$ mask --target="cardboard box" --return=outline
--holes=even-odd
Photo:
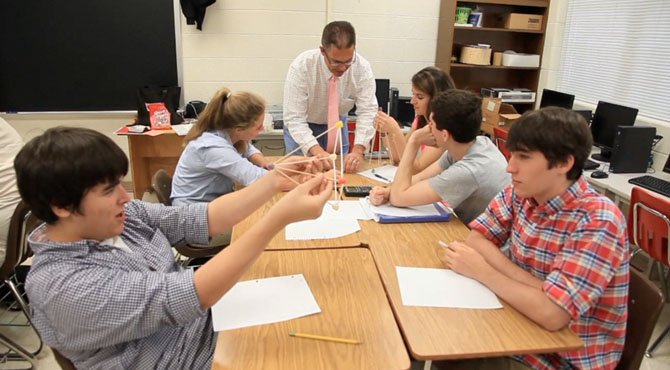
[[[482,130],[491,135],[493,134],[493,127],[499,126],[509,127],[513,121],[517,119],[521,116],[512,105],[502,102],[500,98],[483,97],[482,101]]]
[[[461,52],[460,58],[460,62],[465,64],[482,65],[491,65],[491,48],[474,46],[475,45],[467,45],[462,47]]]
[[[504,52],[502,58],[502,66],[519,67],[536,67],[536,68],[540,66],[540,56],[536,54],[530,54],[512,53]]]
[[[529,14],[511,13],[507,15],[505,22],[504,28],[509,29],[534,30],[542,30],[543,15]]]

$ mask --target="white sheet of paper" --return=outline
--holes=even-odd
[[[365,211],[362,204],[357,200],[348,200],[334,201],[330,200],[325,204],[321,215],[318,219],[346,219],[369,220],[373,218]],[[333,203],[337,205],[337,210],[332,207]]]
[[[394,178],[397,171],[398,167],[391,165],[386,165],[380,167],[374,168],[374,173],[375,173],[383,177],[384,179],[378,177],[373,174],[373,169],[369,169],[364,171],[358,172],[358,174],[379,182],[385,183],[387,184],[393,181]],[[387,179],[391,181],[383,180]]]
[[[178,136],[186,136],[187,134],[193,126],[193,124],[180,124],[178,125],[174,125],[171,127],[175,132]]]
[[[285,236],[286,240],[306,240],[331,239],[340,237],[360,231],[360,226],[357,220],[351,218],[347,219],[343,218],[341,219],[319,218],[318,219],[302,221],[287,225],[285,229]]]
[[[221,331],[284,321],[322,312],[302,274],[296,274],[239,282],[229,291],[211,308],[214,331]]]
[[[494,293],[483,284],[447,269],[404,267],[396,266],[396,271],[403,304],[407,306],[442,307],[480,309],[498,309],[503,307]]]
[[[438,215],[441,213],[436,209],[434,204],[408,207],[396,207],[388,203],[378,206],[371,205],[367,197],[359,200],[363,205],[363,207],[367,206],[373,214],[378,214],[401,217],[424,216]]]

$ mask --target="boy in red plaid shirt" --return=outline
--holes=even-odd
[[[582,169],[592,147],[591,133],[584,119],[572,111],[554,107],[526,113],[510,129],[507,145],[512,153],[507,169],[513,182],[494,198],[484,213],[468,225],[472,229],[465,242],[454,242],[441,251],[440,258],[446,266],[461,274],[478,280],[519,311],[546,329],[554,331],[568,326],[584,341],[584,347],[577,351],[460,362],[452,368],[487,368],[491,366],[499,368],[568,369],[614,369],[620,359],[625,337],[629,275],[629,258],[624,217],[621,212],[609,199],[593,190],[582,175]]]

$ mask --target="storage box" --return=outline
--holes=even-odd
[[[483,65],[491,65],[491,48],[484,47],[472,45],[467,45],[462,47],[461,52],[460,58],[460,62],[464,64]]]
[[[505,21],[504,28],[509,29],[534,30],[542,30],[543,15],[512,13],[507,15]]]
[[[509,126],[515,120],[521,116],[512,105],[504,103],[498,98],[484,97],[482,100],[482,130],[492,135],[493,133],[493,127],[498,126]]]
[[[536,67],[536,68],[540,66],[540,56],[536,54],[531,54],[511,53],[507,51],[502,55],[502,65],[512,67]]]

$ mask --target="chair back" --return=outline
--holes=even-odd
[[[56,361],[61,368],[63,370],[76,370],[76,368],[72,362],[56,350],[52,348],[52,351],[56,360]]]
[[[638,187],[633,187],[631,194],[628,219],[627,220],[628,224],[629,240],[648,254],[653,259],[660,262],[666,266],[670,266],[670,246],[668,237],[670,233],[670,201],[648,190]]]
[[[664,298],[660,290],[656,285],[645,278],[641,272],[640,272],[631,267],[628,302],[628,314],[625,344],[621,359],[616,368],[618,370],[636,370],[640,368],[640,365],[655,326],[663,308],[664,302]]]
[[[493,127],[493,134],[494,142],[505,158],[509,161],[511,155],[510,152],[506,146],[506,142],[508,137],[508,132],[504,129],[497,127]]]
[[[26,203],[20,201],[17,205],[12,215],[8,230],[5,260],[0,267],[0,281],[3,281],[10,277],[15,272],[15,268],[25,261],[31,254],[27,241],[27,235],[39,225],[42,221],[35,217]]]
[[[154,174],[152,178],[152,188],[156,194],[159,202],[165,205],[171,205],[170,197],[171,193],[172,181],[172,177],[163,169],[158,169]]]

